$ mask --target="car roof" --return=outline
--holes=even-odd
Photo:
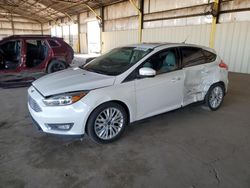
[[[139,43],[137,44],[127,45],[130,47],[146,48],[152,49],[160,46],[165,46],[163,45],[169,46],[177,43]]]
[[[1,40],[7,40],[16,39],[25,38],[23,39],[27,38],[31,39],[34,38],[32,39],[39,38],[49,38],[60,39],[62,38],[52,36],[50,35],[10,35],[12,36],[5,37]]]
[[[123,47],[135,47],[140,48],[157,49],[162,49],[170,47],[179,47],[177,46],[184,47],[192,47],[201,48],[212,52],[215,53],[215,50],[212,49],[208,47],[194,44],[180,43],[137,43],[139,44],[134,44],[126,46]]]

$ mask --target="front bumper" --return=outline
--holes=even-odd
[[[84,136],[84,134],[75,135],[71,135],[65,134],[67,135],[63,134],[56,134],[48,133],[48,132],[45,134],[49,134],[60,138],[67,139],[82,139]],[[44,132],[43,131],[38,123],[34,120],[32,116],[30,116],[34,126],[38,129],[38,131]]]
[[[81,100],[71,105],[54,107],[46,106],[43,102],[44,97],[32,86],[28,90],[29,99],[28,102],[28,108],[31,116],[35,125],[41,130],[46,133],[59,135],[64,136],[80,137],[84,135],[85,131],[85,125],[87,121],[88,116],[91,110],[90,107],[83,102]],[[52,125],[59,124],[74,124],[69,130],[58,130],[52,129],[49,125],[52,124]],[[31,103],[31,101],[35,102],[35,105]]]

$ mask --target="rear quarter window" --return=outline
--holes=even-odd
[[[58,41],[57,43],[57,41],[53,39],[49,39],[48,41],[49,45],[53,48],[54,47],[59,47],[60,45]]]
[[[206,50],[203,50],[203,52],[206,58],[206,62],[208,63],[212,62],[216,60],[217,55],[213,53]]]
[[[185,67],[193,66],[206,63],[207,61],[202,49],[201,48],[191,47],[183,47],[181,48],[182,60],[182,66]]]

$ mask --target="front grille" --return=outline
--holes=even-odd
[[[41,108],[34,99],[30,96],[28,96],[28,102],[31,108],[36,112],[40,112],[43,110]]]

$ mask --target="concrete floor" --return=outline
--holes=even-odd
[[[238,74],[230,74],[230,88],[223,105],[217,112],[211,112],[196,104],[136,123],[132,126],[128,127],[122,139],[110,145],[97,145],[86,139],[82,141],[75,141],[63,140],[38,133],[31,123],[26,106],[26,88],[0,90],[0,102],[1,106],[0,123],[0,187],[34,187],[39,188],[49,187],[53,188],[82,187],[158,187],[183,188],[214,188],[218,187],[231,188],[250,188],[250,75]]]

